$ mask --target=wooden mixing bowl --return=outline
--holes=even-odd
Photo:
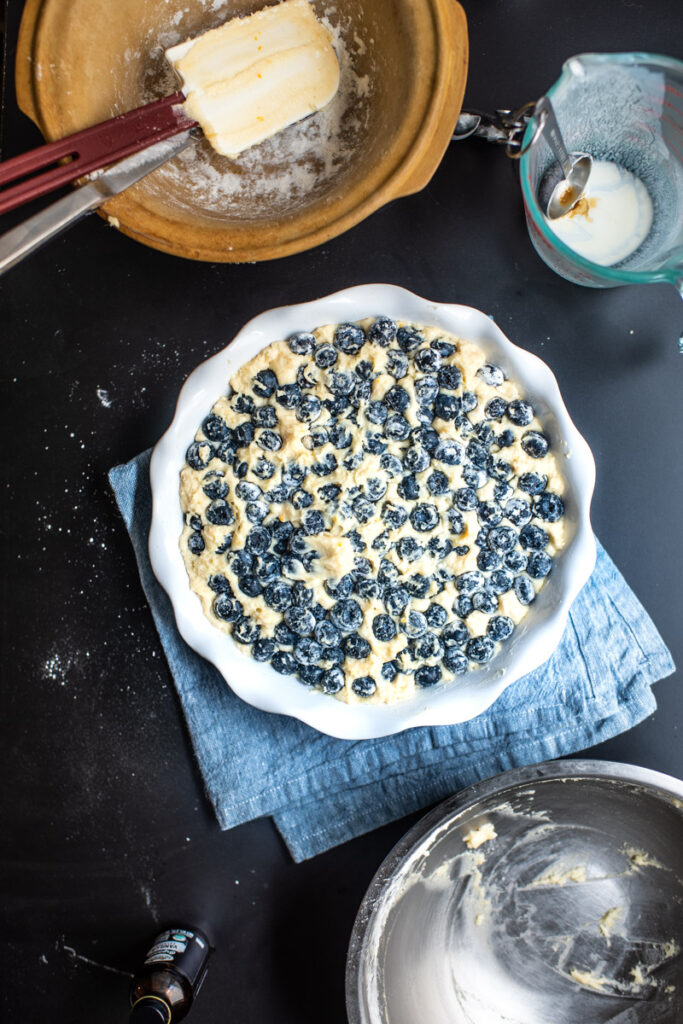
[[[234,262],[265,260],[302,251],[340,234],[390,200],[421,190],[432,176],[446,148],[461,107],[467,72],[467,32],[464,12],[456,0],[347,0],[339,6],[313,0],[316,13],[330,25],[340,57],[341,85],[329,107],[232,160],[216,154],[204,139],[103,207],[104,214],[127,235],[162,251],[199,260]],[[54,140],[176,90],[177,84],[162,52],[166,47],[221,23],[228,17],[248,14],[264,5],[260,0],[27,0],[21,25],[17,59],[17,93],[21,109],[33,119],[48,140]]]

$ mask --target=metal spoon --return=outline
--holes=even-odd
[[[550,100],[544,96],[536,103],[533,116],[540,126],[551,149],[561,168],[564,177],[555,183],[556,173],[547,176],[543,183],[543,192],[546,196],[552,184],[552,190],[547,203],[546,212],[549,219],[556,219],[568,213],[582,197],[592,168],[592,159],[589,155],[582,153],[569,154],[564,143]]]

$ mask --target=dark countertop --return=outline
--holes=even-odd
[[[7,443],[3,522],[3,782],[1,856],[4,897],[2,1019],[116,1023],[126,1019],[127,977],[159,925],[178,918],[206,926],[218,948],[192,1018],[209,1024],[254,1021],[300,1024],[344,1022],[344,955],[356,909],[377,866],[415,817],[393,824],[301,865],[294,865],[269,819],[221,833],[205,797],[168,671],[140,586],[132,553],[106,481],[106,470],[155,442],[169,423],[180,384],[199,361],[220,349],[248,319],[266,308],[310,299],[359,282],[390,281],[433,299],[467,303],[489,312],[513,340],[541,356],[553,368],[574,421],[593,448],[599,473],[592,513],[596,532],[655,621],[678,664],[683,664],[681,514],[683,503],[683,360],[676,348],[683,312],[674,288],[662,285],[594,291],[571,285],[553,274],[535,255],[526,233],[514,168],[496,148],[474,141],[451,147],[429,186],[420,194],[388,206],[345,235],[312,252],[266,264],[235,266],[186,263],[135,244],[92,216],[0,280],[3,412]],[[570,6],[551,0],[478,0],[468,6],[472,64],[465,103],[484,109],[520,106],[556,81],[563,58],[580,51],[645,50],[679,56],[683,14],[671,0],[578,0]],[[640,726],[587,754],[683,776],[681,672],[656,685],[658,711]],[[23,2],[7,0],[8,69],[2,144],[5,158],[38,144],[38,132],[15,107],[11,62]],[[4,220],[8,227],[26,213],[19,211]]]

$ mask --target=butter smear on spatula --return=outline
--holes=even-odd
[[[232,19],[220,27],[166,50],[166,57],[182,79],[186,113],[199,123],[212,146],[221,154],[232,157],[325,106],[336,93],[339,82],[339,66],[328,31],[317,19],[307,0],[285,0],[244,18]]]

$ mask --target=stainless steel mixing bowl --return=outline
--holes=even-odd
[[[390,853],[372,882],[359,911],[351,939],[347,967],[347,1007],[350,1024],[654,1024],[682,1024],[683,1013],[683,782],[631,765],[581,760],[552,762],[507,772],[450,798],[422,819]]]

